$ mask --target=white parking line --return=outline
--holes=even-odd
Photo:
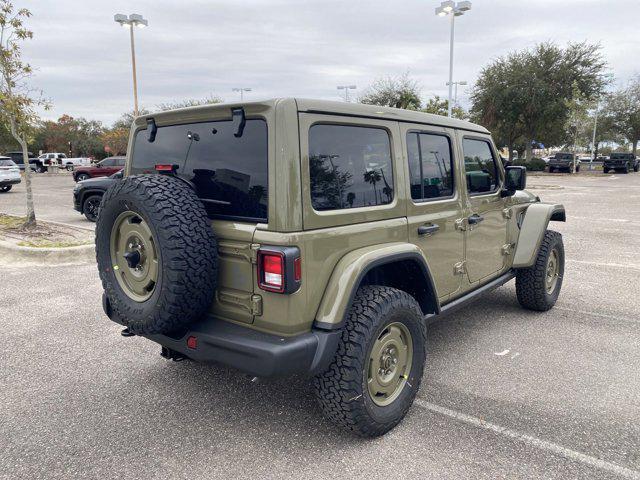
[[[503,436],[519,441],[528,445],[563,457],[574,461],[594,467],[601,470],[619,475],[623,477],[635,480],[640,480],[640,472],[620,466],[616,464],[599,459],[545,440],[544,440],[497,425],[467,414],[449,409],[426,401],[421,399],[416,399],[415,403],[419,406],[425,409],[454,419],[473,426],[484,429]]]
[[[632,264],[607,263],[601,262],[585,261],[579,260],[567,259],[566,262],[588,265],[619,268],[628,269],[640,270],[640,265]]]

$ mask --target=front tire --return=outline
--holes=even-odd
[[[401,422],[412,404],[419,388],[424,370],[426,350],[426,327],[421,310],[415,299],[404,291],[382,286],[365,286],[358,290],[344,327],[335,358],[325,372],[316,376],[313,383],[316,396],[325,416],[338,425],[362,437],[376,437],[384,434]]]
[[[534,263],[531,267],[517,270],[516,277],[516,290],[518,301],[523,308],[536,311],[548,311],[555,305],[561,289],[564,274],[565,258],[564,246],[561,234],[547,229]]]
[[[99,209],[102,198],[102,195],[91,195],[84,201],[82,210],[84,215],[86,219],[92,222],[96,222],[98,217]]]
[[[9,192],[12,188],[12,185],[8,185],[0,187],[0,193],[5,193]]]
[[[70,172],[73,172],[74,170],[74,166],[73,164],[69,164],[66,166],[66,170]]]

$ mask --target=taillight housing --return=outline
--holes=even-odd
[[[300,288],[302,277],[302,267],[300,253],[298,247],[284,247],[275,246],[271,247],[262,247],[258,250],[257,263],[257,267],[258,285],[260,289],[270,292],[292,294]]]

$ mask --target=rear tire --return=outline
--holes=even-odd
[[[12,185],[8,185],[0,187],[0,193],[5,193],[9,192],[12,188]]]
[[[86,180],[90,178],[89,174],[81,173],[80,174],[76,176],[76,182],[78,182]]]
[[[562,235],[556,231],[547,230],[545,234],[534,263],[531,267],[517,270],[516,275],[516,290],[518,301],[523,308],[536,311],[548,311],[555,305],[561,289],[564,272],[565,256]]]
[[[609,170],[610,169],[604,168],[603,167],[603,172],[604,174],[608,174]]]
[[[554,173],[555,169],[553,167],[549,167],[549,173]]]
[[[623,170],[624,175],[625,174],[629,174],[630,172],[630,168],[629,164],[626,164]]]
[[[640,168],[640,164],[636,164],[635,166],[634,164],[633,170],[634,172],[638,172]]]
[[[382,286],[365,286],[358,290],[344,327],[335,358],[325,372],[316,376],[313,383],[316,396],[325,416],[338,425],[362,437],[374,437],[382,435],[392,429],[403,419],[413,402],[420,385],[424,369],[426,349],[426,327],[421,310],[415,299],[404,291]]]
[[[73,164],[69,164],[66,166],[66,170],[70,172],[73,172],[74,170],[74,166]]]

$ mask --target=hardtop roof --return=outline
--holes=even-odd
[[[153,117],[159,120],[179,117],[185,120],[189,118],[192,111],[197,117],[208,111],[215,111],[225,108],[229,109],[245,106],[258,106],[264,108],[275,108],[278,103],[294,101],[299,112],[311,112],[359,117],[378,118],[389,121],[397,121],[415,123],[466,130],[486,134],[490,133],[486,128],[468,121],[450,118],[444,116],[408,110],[355,103],[351,103],[335,101],[298,98],[275,98],[261,101],[232,102],[189,107],[161,112],[156,112],[138,117],[135,123],[139,126],[144,125],[145,119]]]

